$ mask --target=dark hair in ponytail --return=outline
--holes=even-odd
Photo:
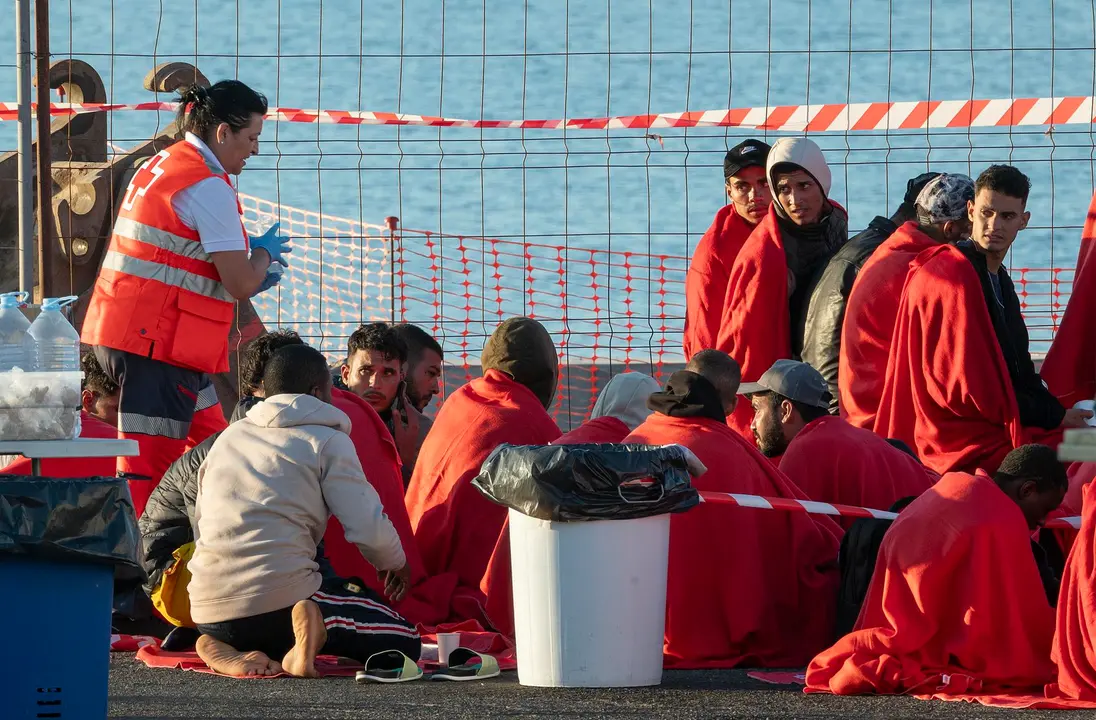
[[[249,124],[254,114],[264,115],[268,109],[267,98],[238,80],[223,80],[207,88],[195,84],[181,90],[177,115],[177,124],[185,132],[191,132],[206,141],[210,140],[209,136],[220,123],[227,123],[232,130],[237,132]]]

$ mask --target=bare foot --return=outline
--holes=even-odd
[[[221,674],[236,677],[272,676],[283,672],[281,665],[261,652],[255,651],[243,653],[236,650],[232,647],[207,635],[202,635],[195,645],[198,656],[213,670]]]
[[[315,658],[327,640],[327,633],[321,612],[317,604],[309,599],[297,603],[292,610],[292,621],[296,644],[285,656],[282,661],[284,671],[296,677],[314,678],[320,676],[315,667]]]

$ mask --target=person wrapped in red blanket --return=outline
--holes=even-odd
[[[684,327],[684,351],[687,359],[697,352],[715,346],[722,316],[730,270],[740,250],[755,226],[765,218],[772,200],[765,168],[769,145],[757,139],[748,139],[730,149],[724,159],[725,190],[730,203],[718,211],[711,225],[696,247],[686,279],[686,313]]]
[[[506,517],[506,509],[484,498],[471,484],[486,457],[501,444],[548,444],[561,436],[558,428],[547,412],[554,394],[558,375],[557,354],[550,334],[535,320],[518,317],[504,321],[487,342],[480,360],[485,374],[456,390],[444,402],[424,443],[406,495],[408,513],[427,572],[431,575],[454,572],[458,585],[450,620],[483,619],[480,586]],[[457,601],[467,596],[467,603]]]
[[[860,506],[884,510],[900,499],[919,495],[935,481],[937,476],[914,459],[869,430],[854,427],[841,418],[829,415],[830,395],[825,379],[816,369],[805,363],[780,359],[755,383],[741,386],[740,393],[749,397],[755,412],[752,428],[760,452],[770,458],[780,457],[779,467],[811,500]],[[842,519],[841,524],[847,530],[853,519]]]
[[[712,504],[703,505],[671,518],[668,585],[664,653],[667,667],[800,667],[832,640],[837,578],[838,525],[820,516]],[[737,363],[721,351],[708,350],[695,354],[684,371],[672,374],[666,390],[651,396],[652,415],[623,442],[652,445],[680,444],[692,451],[709,470],[694,481],[697,490],[807,499],[786,477],[725,423],[736,404],[740,375]]]
[[[82,386],[82,408],[80,418],[80,437],[87,438],[114,439],[118,437],[117,425],[118,419],[119,387],[103,371],[93,352],[88,351],[81,358],[81,368],[84,374]],[[113,477],[116,473],[116,457],[103,458],[49,458],[41,460],[41,472],[44,477],[69,478],[98,476]],[[6,462],[4,456],[0,456],[0,474],[32,475],[32,463],[29,458],[15,457]]]
[[[853,426],[873,430],[884,384],[887,364],[903,286],[912,262],[921,252],[941,244],[949,244],[969,236],[971,227],[967,205],[974,197],[974,181],[964,174],[945,174],[927,182],[913,199],[917,220],[904,223],[874,252],[857,277],[850,294],[841,335],[838,379],[840,412]]]
[[[649,376],[638,372],[616,374],[602,390],[595,403],[590,420],[552,442],[553,445],[596,443],[619,443],[648,417],[651,411],[647,406],[647,397],[661,389],[657,382]],[[480,590],[484,596],[483,605],[487,620],[494,629],[508,638],[513,638],[512,583],[508,520],[505,521],[480,586]]]
[[[841,694],[910,693],[955,695],[988,694],[1041,688],[1056,675],[1050,656],[1055,617],[1031,549],[1031,534],[1061,502],[1067,485],[1065,470],[1050,447],[1032,444],[1011,451],[992,478],[985,474],[949,473],[901,512],[884,537],[869,590],[854,631],[814,658],[806,673],[807,691]]]
[[[1018,232],[1025,227],[1031,214],[1024,210],[1031,182],[1013,166],[994,165],[981,174],[975,184],[975,200],[967,204],[973,227],[972,239],[953,247],[938,247],[922,252],[913,263],[904,287],[891,348],[882,400],[874,429],[878,434],[903,440],[914,447],[923,461],[936,472],[994,470],[1009,451],[1030,439],[1053,444],[1060,438],[1060,428],[1081,427],[1091,412],[1065,409],[1046,387],[1033,366],[1018,296],[1002,263]]]
[[[1096,488],[1090,483],[1083,488],[1083,512],[1081,529],[1067,560],[1057,609],[1056,628],[1052,658],[1057,666],[1057,683],[1047,695],[1066,697],[1079,700],[1096,701]]]
[[[1096,344],[1091,342],[1092,327],[1096,327],[1096,253],[1093,249],[1096,245],[1096,194],[1094,194],[1085,221],[1074,275],[1073,288],[1065,312],[1040,371],[1050,390],[1065,407],[1073,407],[1077,402],[1096,398]]]
[[[642,423],[651,412],[647,406],[647,399],[651,394],[660,390],[661,386],[651,376],[638,372],[627,372],[615,375],[600,392],[591,412],[591,419],[557,439],[551,444],[619,443],[623,438]]]
[[[769,213],[751,234],[738,255],[731,270],[719,333],[714,347],[737,359],[745,381],[754,382],[778,359],[800,359],[810,293],[816,276],[823,271],[831,258],[848,240],[847,212],[827,198],[831,184],[831,173],[820,148],[808,138],[782,138],[774,144],[767,158],[766,173],[775,194]],[[752,444],[753,436],[749,428],[753,413],[749,403],[739,403],[728,424]]]

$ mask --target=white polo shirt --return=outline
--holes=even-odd
[[[198,232],[203,247],[207,253],[247,250],[247,242],[241,223],[236,194],[232,186],[219,177],[209,177],[179,192],[172,199],[172,206],[182,223]],[[223,167],[214,154],[202,139],[188,131],[184,139],[197,149],[211,166],[224,173]]]

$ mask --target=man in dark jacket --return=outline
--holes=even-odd
[[[818,370],[826,380],[832,398],[829,411],[834,415],[838,414],[838,377],[841,334],[847,301],[857,275],[875,250],[894,233],[901,224],[916,219],[915,201],[922,188],[940,173],[928,172],[909,180],[903,201],[891,218],[877,216],[870,222],[868,227],[839,249],[816,279],[809,295],[810,299],[806,315],[802,360]]]

